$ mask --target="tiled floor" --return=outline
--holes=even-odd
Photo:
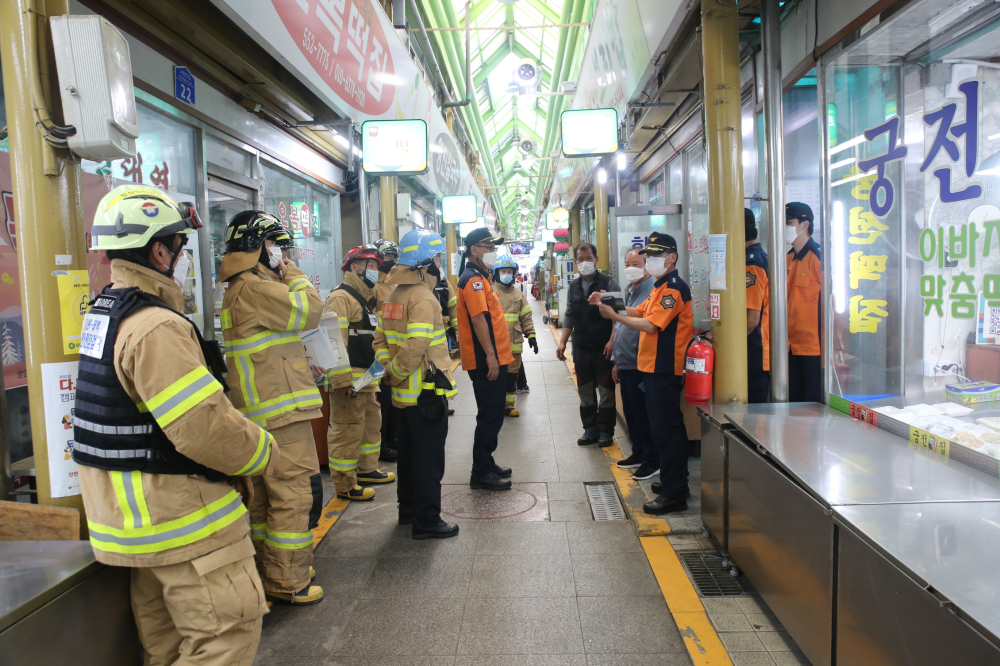
[[[512,467],[521,496],[505,498],[499,507],[468,490],[476,406],[466,372],[457,372],[459,388],[446,446],[445,507],[463,521],[475,521],[476,508],[528,518],[519,522],[461,522],[459,537],[441,541],[412,541],[408,527],[396,525],[395,487],[379,487],[374,502],[349,506],[315,552],[316,583],[324,587],[326,599],[316,606],[297,608],[275,605],[265,620],[256,666],[295,664],[306,666],[458,665],[533,666],[687,666],[692,664],[636,534],[630,522],[594,522],[583,483],[613,480],[603,449],[575,444],[581,430],[574,384],[564,364],[554,360],[555,342],[542,325],[538,304],[534,302],[540,354],[525,354],[530,393],[517,395],[521,418],[506,418],[497,454],[498,463]],[[752,596],[735,599],[705,599],[705,605],[736,665],[801,663],[774,619]],[[677,550],[704,549],[697,496],[699,467],[693,460],[691,484],[695,493],[690,510],[671,519],[672,542]],[[619,440],[628,451],[627,437]]]

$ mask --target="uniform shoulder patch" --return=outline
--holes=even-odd
[[[473,290],[476,291],[481,291],[484,289],[484,285],[482,281],[480,280],[475,280],[472,282]]]
[[[676,303],[675,299],[672,295],[668,294],[663,296],[661,300],[661,304],[664,309],[672,309]]]
[[[752,272],[748,271],[746,273],[746,287],[748,288],[754,285],[756,281],[756,276]]]

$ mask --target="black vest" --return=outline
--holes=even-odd
[[[613,328],[613,321],[601,317],[599,307],[588,305],[589,295],[595,291],[608,290],[611,278],[606,274],[598,272],[594,274],[590,288],[584,293],[583,278],[579,277],[570,283],[568,295],[568,305],[572,313],[572,338],[574,347],[585,349],[603,349],[610,339]]]
[[[111,471],[140,471],[151,474],[201,475],[213,480],[225,479],[225,475],[200,464],[179,453],[149,411],[141,412],[122,385],[114,368],[115,344],[121,322],[131,314],[145,307],[161,307],[175,312],[161,300],[136,288],[112,289],[109,284],[92,304],[88,312],[88,321],[95,317],[108,317],[108,323],[101,358],[80,354],[75,407],[73,411],[74,439],[73,458],[78,464]],[[192,322],[210,371],[227,391],[223,374],[225,366],[217,343],[206,343]],[[165,362],[169,362],[169,349],[163,349]]]
[[[433,290],[441,306],[442,317],[450,317],[450,310],[448,305],[449,297],[448,280],[442,277],[438,281]]]
[[[342,284],[336,288],[344,291],[355,299],[362,308],[362,318],[357,322],[349,322],[348,329],[347,351],[351,367],[369,369],[375,360],[375,353],[373,348],[375,325],[371,323],[376,306],[376,300],[374,296],[368,300],[363,299],[359,292],[347,284]]]

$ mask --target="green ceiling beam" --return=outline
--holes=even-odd
[[[470,19],[473,23],[493,4],[495,0],[478,0],[478,1],[472,4]],[[464,20],[462,27],[464,27]]]
[[[528,4],[539,12],[552,23],[556,23],[559,19],[559,14],[546,3],[541,0],[527,0]],[[564,4],[571,4],[573,0],[564,0]]]
[[[505,138],[509,132],[513,131],[514,125],[514,121],[512,119],[498,129],[494,136],[490,140],[491,147],[499,145],[500,140]],[[519,119],[517,126],[530,138],[537,143],[541,143],[541,137],[532,130],[524,125]]]
[[[511,51],[508,44],[505,41],[495,52],[486,58],[483,64],[478,72],[474,73],[473,82],[475,87],[479,88],[486,79]],[[497,91],[491,91],[492,94]]]

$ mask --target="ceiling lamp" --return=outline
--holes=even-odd
[[[502,4],[506,4],[511,5],[509,4],[514,4],[519,0],[498,0],[498,2]]]
[[[569,218],[569,211],[565,208],[560,206],[552,210],[552,217],[554,221],[561,222],[566,222]]]
[[[510,93],[518,93],[519,89],[518,85],[512,81],[506,86],[505,92]]]

